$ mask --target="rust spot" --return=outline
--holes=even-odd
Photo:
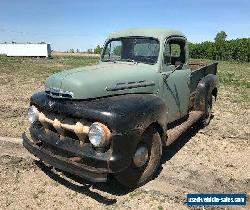
[[[83,159],[81,157],[75,156],[77,157],[72,157],[68,158],[70,161],[75,162],[79,162]]]
[[[192,95],[190,99],[190,101],[189,110],[193,110],[195,102],[195,95]]]
[[[137,124],[136,127],[137,129],[141,129],[142,130],[143,129],[143,125],[141,124]]]
[[[33,139],[33,143],[36,145],[40,144],[41,142],[41,141],[34,138],[31,139]]]
[[[101,123],[100,124],[104,130],[105,138],[105,142],[107,146],[109,144],[109,140],[111,136],[111,133],[108,127],[105,125]]]
[[[203,114],[203,112],[199,111],[191,111],[187,120],[181,124],[175,127],[174,128],[167,131],[167,145],[169,145],[179,138],[181,134],[185,132],[188,128],[192,126],[193,123],[200,119],[200,118]]]
[[[53,122],[53,126],[56,130],[59,135],[61,140],[64,138],[62,138],[64,135],[64,131],[62,127],[61,128],[61,124],[59,120],[57,119],[56,118]]]
[[[205,102],[206,104],[205,98],[202,98],[202,100],[200,102],[201,111],[205,111]]]
[[[83,145],[85,143],[85,139],[88,132],[89,128],[88,126],[84,126],[82,123],[78,122],[75,124],[74,131],[75,133],[78,137],[80,141],[80,145]]]

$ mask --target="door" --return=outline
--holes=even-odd
[[[186,55],[186,40],[182,38],[171,38],[165,43],[163,56],[162,71],[161,73],[162,77],[162,98],[164,99],[167,106],[167,112],[168,122],[172,122],[183,117],[187,115],[190,97],[190,77],[191,71],[186,63],[187,56]]]

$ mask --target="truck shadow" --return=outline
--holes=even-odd
[[[194,123],[191,127],[178,138],[175,142],[168,146],[163,150],[163,152],[161,160],[161,165],[155,175],[153,179],[157,178],[160,174],[163,169],[162,165],[164,164],[177,154],[179,150],[180,150],[184,147],[186,143],[188,143],[190,139],[196,135],[199,131],[199,130],[203,128],[199,123]]]
[[[36,161],[36,165],[48,176],[55,181],[69,189],[82,194],[90,197],[96,200],[97,202],[102,203],[106,205],[111,205],[116,203],[118,199],[111,199],[104,196],[92,190],[91,188],[96,188],[93,186],[98,185],[87,181],[79,177],[63,172],[58,171],[49,166],[45,165],[44,163],[40,161]],[[104,183],[98,184],[102,185],[106,184],[108,188],[112,186],[108,186],[108,184]]]
[[[40,161],[36,161],[36,165],[48,176],[60,184],[74,191],[90,197],[94,199],[98,202],[102,203],[106,205],[111,205],[116,203],[118,199],[109,198],[102,195],[97,191],[106,192],[112,195],[120,196],[125,195],[135,190],[136,189],[129,189],[124,187],[117,181],[111,176],[108,177],[107,183],[92,183],[77,176],[72,175],[65,172],[59,172],[55,170],[51,167],[46,165]],[[176,142],[165,148],[162,156],[161,165],[153,178],[154,179],[158,177],[163,169],[162,165],[171,159],[191,138],[197,134],[197,133],[202,127],[196,123],[178,138]]]

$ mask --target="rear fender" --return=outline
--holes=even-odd
[[[202,79],[201,79],[197,86],[196,90],[194,106],[194,110],[199,111],[205,111],[205,106],[208,95],[211,94],[216,97],[215,98],[216,100],[218,88],[218,78],[216,75],[212,74],[209,74]]]

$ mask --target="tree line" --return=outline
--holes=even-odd
[[[96,48],[92,49],[87,49],[87,51],[83,51],[86,53],[93,54],[100,54],[102,50],[102,46],[101,48],[100,45],[97,45]],[[80,53],[82,52],[78,49],[76,49],[76,50],[72,48],[68,50],[65,52],[70,53]]]
[[[242,38],[238,39],[226,40],[227,34],[223,31],[219,32],[216,36],[214,42],[208,41],[200,43],[189,43],[189,53],[191,58],[200,59],[224,60],[230,60],[241,61],[250,62],[250,38]]]

